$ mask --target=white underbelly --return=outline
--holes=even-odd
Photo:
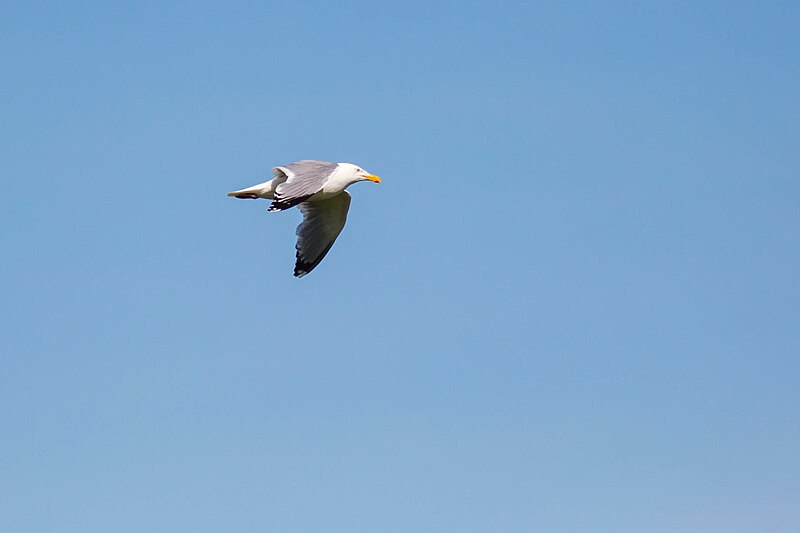
[[[353,181],[346,176],[340,176],[342,167],[338,167],[337,169],[328,181],[323,185],[322,189],[309,198],[310,201],[317,201],[330,199],[341,194]]]
[[[336,196],[342,193],[342,190],[327,190],[324,187],[322,190],[316,193],[309,198],[308,201],[313,201],[326,200]]]

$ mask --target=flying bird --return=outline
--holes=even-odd
[[[262,198],[272,200],[268,211],[282,211],[298,205],[304,219],[297,228],[296,257],[294,276],[303,277],[314,269],[328,253],[345,224],[351,197],[345,189],[351,184],[361,181],[381,182],[380,178],[353,164],[310,160],[304,160],[272,168],[274,179],[247,188],[227,193],[231,197],[246,199]]]

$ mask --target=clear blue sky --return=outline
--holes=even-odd
[[[0,338],[0,530],[10,532],[550,532],[796,532],[800,519],[800,6],[796,2],[225,2],[5,2],[0,10],[0,170],[3,182]],[[297,212],[267,214],[267,203],[227,199],[225,192],[266,179],[272,166],[305,158],[354,162],[384,178],[383,185],[355,184],[348,226],[321,267],[300,281],[291,276]]]

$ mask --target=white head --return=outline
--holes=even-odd
[[[351,183],[362,181],[371,181],[377,183],[381,183],[381,179],[377,176],[369,173],[360,167],[356,165],[348,163],[339,163],[341,175],[347,179]]]

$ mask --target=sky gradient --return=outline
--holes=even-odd
[[[796,2],[230,2],[5,2],[0,10],[0,163],[5,202],[0,217],[2,319],[0,323],[0,530],[12,532],[507,532],[795,532],[800,519],[800,6]],[[306,158],[353,162],[384,178],[381,185],[355,184],[347,227],[321,266],[300,281],[292,277],[297,212],[266,213],[267,202],[233,200],[224,193],[265,180],[272,166]]]

